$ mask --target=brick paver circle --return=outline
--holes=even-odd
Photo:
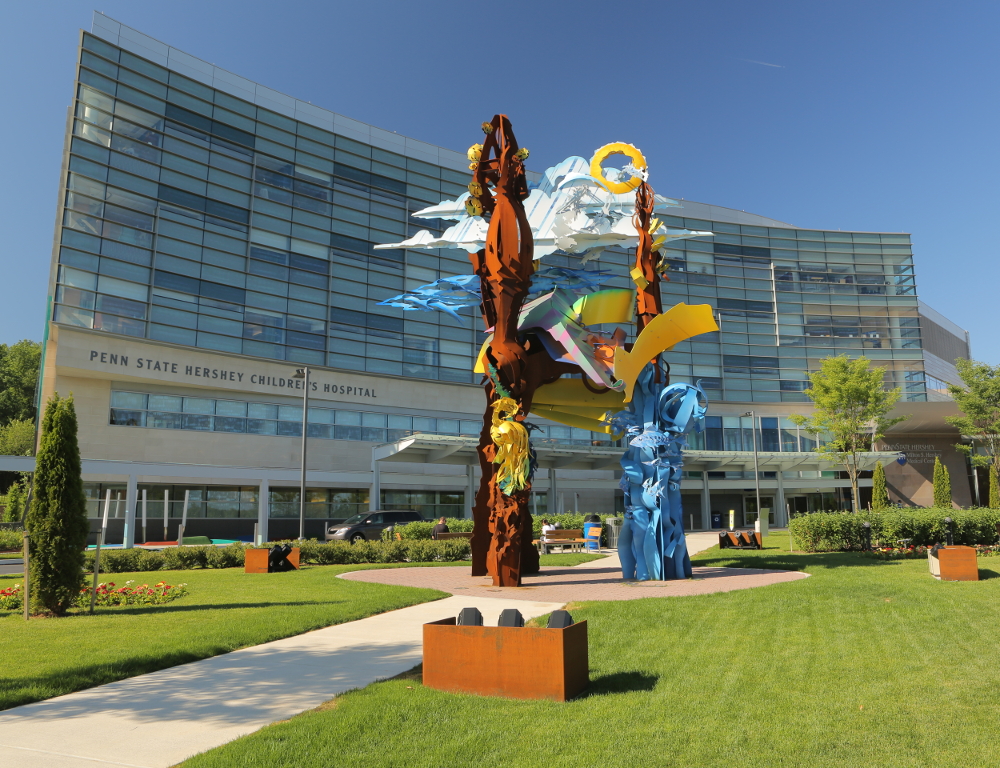
[[[540,574],[523,577],[523,587],[493,587],[490,577],[471,577],[469,566],[420,567],[357,571],[343,574],[342,578],[358,581],[435,589],[457,595],[551,602],[628,600],[653,597],[685,596],[739,590],[799,580],[809,577],[807,573],[775,570],[712,567],[695,567],[692,580],[625,582],[618,567],[602,567],[596,562],[584,567],[542,567]]]

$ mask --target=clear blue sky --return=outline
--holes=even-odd
[[[386,129],[461,151],[480,137],[479,124],[497,112],[509,113],[521,144],[533,150],[529,166],[539,170],[568,155],[584,155],[612,140],[641,146],[651,164],[651,183],[662,194],[747,210],[807,228],[910,232],[913,238],[920,298],[971,332],[974,357],[1000,364],[1000,335],[995,330],[998,268],[988,232],[998,213],[998,96],[1000,4],[993,2],[754,2],[750,0],[627,2],[516,0],[498,4],[438,1],[294,2],[174,0],[161,3],[102,0],[99,10],[168,44],[282,92]],[[7,6],[0,38],[4,102],[2,231],[5,284],[0,303],[0,342],[41,338],[61,151],[79,28],[90,28],[93,6],[87,2],[44,0]]]

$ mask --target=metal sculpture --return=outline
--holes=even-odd
[[[523,164],[528,151],[518,147],[506,115],[483,124],[486,140],[468,149],[473,177],[467,194],[417,212],[414,216],[458,221],[438,236],[424,230],[403,242],[375,247],[422,249],[461,247],[468,251],[474,274],[446,277],[381,303],[411,311],[444,311],[461,321],[459,310],[479,304],[487,334],[473,370],[483,375],[487,402],[478,449],[482,478],[473,507],[472,574],[491,576],[495,586],[520,586],[521,576],[538,571],[538,553],[532,545],[532,519],[527,506],[535,463],[525,418],[529,412],[575,427],[617,434],[629,428],[631,437],[660,441],[648,446],[638,441],[627,451],[626,498],[630,510],[626,535],[641,555],[629,568],[641,578],[674,578],[686,571],[678,486],[683,438],[704,413],[704,394],[687,384],[668,388],[669,378],[658,362],[660,353],[688,338],[718,329],[708,305],[676,305],[663,314],[659,293],[660,249],[667,241],[713,234],[664,226],[653,214],[678,203],[655,195],[648,183],[645,157],[632,145],[617,143],[600,148],[589,162],[574,156],[547,170],[538,186],[529,190]],[[607,272],[560,267],[535,270],[533,260],[555,252],[580,256],[582,265],[609,246],[636,244],[636,263],[630,274],[636,287],[594,290],[610,276]],[[626,344],[623,329],[607,334],[593,326],[634,321],[639,332],[634,344]],[[626,154],[631,162],[620,170],[601,167],[608,156]],[[572,372],[581,378],[559,378]]]

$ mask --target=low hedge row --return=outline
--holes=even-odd
[[[429,540],[435,522],[416,522],[394,527],[394,532],[399,533],[403,540]],[[552,523],[559,523],[563,529],[583,529],[586,514],[565,513],[544,517]],[[447,518],[446,522],[450,532],[471,532],[473,528],[473,520],[465,519]],[[540,537],[542,516],[533,516],[533,531],[535,539]],[[602,533],[602,543],[607,544],[606,529]],[[603,515],[601,520],[614,519],[614,515]]]
[[[864,522],[871,523],[871,544],[893,546],[900,540],[909,539],[912,546],[929,546],[946,540],[945,517],[952,517],[954,543],[964,545],[991,545],[997,543],[998,535],[996,526],[1000,521],[1000,510],[985,508],[965,509],[925,508],[921,509],[900,509],[880,511],[814,513],[793,518],[790,525],[795,548],[808,552],[835,551],[857,551],[863,548]]]
[[[379,541],[363,542],[353,545],[346,542],[320,542],[314,540],[287,542],[300,548],[300,562],[319,565],[410,562],[459,561],[470,555],[469,541],[460,539],[443,541],[418,540],[383,542]],[[245,546],[237,543],[225,547],[203,546],[168,547],[162,550],[128,549],[106,549],[101,552],[101,573],[114,573],[205,568],[220,568],[243,567],[245,560]],[[85,571],[93,573],[94,550],[86,552]]]

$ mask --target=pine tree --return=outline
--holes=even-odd
[[[56,393],[47,404],[42,425],[42,438],[36,461],[34,496],[26,520],[26,527],[30,534],[30,577],[32,605],[35,610],[63,616],[78,595],[83,578],[84,551],[89,527],[82,481],[81,462],[77,436],[77,420],[72,396],[62,399]]]
[[[24,511],[24,505],[26,498],[27,475],[24,475],[14,482],[8,490],[4,516],[4,522],[20,522]]]
[[[873,474],[872,497],[872,510],[883,510],[889,508],[890,505],[887,488],[887,484],[885,471],[881,461],[877,461]]]
[[[989,497],[989,507],[993,509],[1000,509],[1000,479],[995,465],[991,465],[989,473],[990,480]]]
[[[939,457],[936,456],[933,474],[933,496],[934,506],[940,508],[952,508],[952,497],[950,475],[947,469],[941,462]]]

